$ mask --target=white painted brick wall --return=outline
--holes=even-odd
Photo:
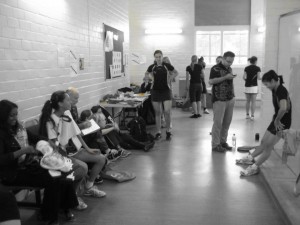
[[[128,0],[62,0],[58,1],[44,0],[0,0],[0,99],[8,99],[15,102],[19,105],[20,119],[26,119],[35,117],[39,115],[43,104],[50,96],[52,92],[72,86],[78,87],[80,94],[80,100],[78,105],[80,110],[96,104],[103,95],[109,93],[114,93],[118,88],[129,85],[129,77],[115,79],[105,81],[104,67],[103,34],[103,23],[123,31],[125,36],[125,43],[129,44],[129,33]],[[72,77],[68,67],[62,68],[58,67],[58,50],[62,48],[72,49],[77,55],[83,54],[85,59],[85,68],[77,77]],[[125,49],[126,53],[130,49]]]

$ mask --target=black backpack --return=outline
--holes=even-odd
[[[130,135],[135,139],[141,142],[144,142],[149,141],[148,135],[146,129],[146,124],[143,118],[139,116],[134,118],[128,123],[128,125],[127,126],[130,132]]]

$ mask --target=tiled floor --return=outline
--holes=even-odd
[[[90,224],[113,225],[218,225],[283,225],[284,223],[266,188],[260,175],[245,179],[240,178],[239,174],[241,167],[235,166],[235,159],[243,155],[237,152],[217,153],[211,151],[210,142],[212,138],[209,134],[212,124],[212,114],[204,116],[198,119],[189,119],[190,113],[175,109],[173,113],[173,138],[171,142],[164,141],[165,135],[161,141],[157,142],[154,149],[147,153],[140,151],[133,151],[133,155],[117,162],[115,168],[134,172],[138,177],[129,183],[118,183],[107,181],[98,187],[107,192],[107,197],[103,199],[84,198],[89,206],[85,212],[76,212],[77,219],[74,225]],[[254,134],[259,131],[259,121],[252,122],[244,120],[244,111],[236,108],[229,136],[235,133],[237,137],[237,145],[247,145],[256,144],[254,140]],[[24,225],[40,224],[29,210],[22,210],[22,216],[25,221]]]

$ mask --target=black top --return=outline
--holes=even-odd
[[[19,160],[14,158],[14,152],[15,152],[21,149],[21,148],[18,142],[15,138],[13,134],[0,129],[0,180],[13,180],[19,168],[18,161]],[[45,140],[47,139],[34,134],[27,129],[28,140],[30,144],[35,144],[40,140]]]
[[[191,77],[190,82],[191,84],[198,83],[202,83],[201,75],[203,67],[202,66],[198,64],[194,64],[194,69],[192,70],[191,66],[187,66],[186,69],[187,73],[188,71]]]
[[[283,99],[287,100],[287,110],[285,114],[282,118],[281,121],[291,120],[291,111],[292,105],[290,100],[288,91],[287,90],[283,85],[279,85],[276,91],[272,91],[272,96],[273,104],[275,112],[273,119],[275,119],[277,115],[280,108],[280,103],[279,105],[280,100],[284,100]]]
[[[153,90],[167,90],[169,89],[168,82],[168,71],[173,71],[174,69],[174,68],[171,64],[165,63],[164,63],[160,66],[159,67],[156,63],[151,65],[150,65],[147,70],[147,72],[151,73],[152,71],[154,80]]]
[[[251,65],[247,66],[244,70],[247,74],[247,77],[245,83],[245,87],[251,87],[259,85],[257,83],[257,73],[262,71],[261,70],[260,67],[259,67],[255,65]]]
[[[224,80],[223,82],[216,84],[213,85],[212,90],[212,100],[213,102],[218,101],[228,101],[234,98],[235,97],[234,92],[233,80]],[[218,78],[226,76],[228,73],[232,73],[232,69],[230,67],[226,68],[221,61],[221,63],[220,63],[216,65],[211,68],[210,77],[210,79]]]

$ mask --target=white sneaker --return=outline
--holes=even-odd
[[[251,115],[250,120],[254,121],[254,116],[252,116]]]
[[[254,159],[249,153],[248,155],[240,159],[238,159],[236,160],[236,164],[247,165],[253,165],[254,163]]]
[[[248,167],[247,168],[245,171],[242,171],[240,172],[241,176],[250,176],[255,175],[259,173],[259,167],[254,164],[255,165],[252,165]]]
[[[86,196],[90,196],[94,197],[101,198],[106,196],[106,193],[100,190],[95,186],[93,186],[89,189],[85,190],[84,195]]]
[[[210,113],[207,108],[206,110],[205,108],[204,113],[205,114],[210,114]]]

